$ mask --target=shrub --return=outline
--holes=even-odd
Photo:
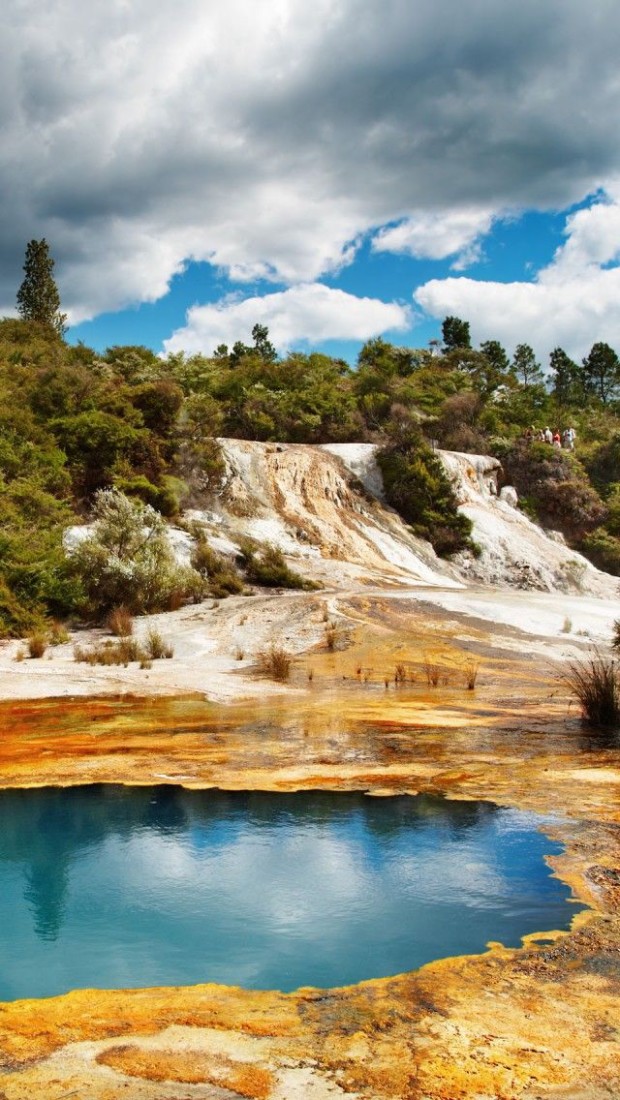
[[[192,568],[207,582],[207,592],[214,598],[223,598],[231,594],[238,594],[243,591],[243,581],[236,568],[213,550],[209,544],[203,532],[199,532],[192,554],[191,561]]]
[[[419,429],[410,427],[396,442],[387,446],[376,455],[382,474],[387,502],[396,509],[418,537],[429,540],[438,555],[447,557],[461,550],[471,548],[471,521],[458,511],[458,503],[450,481],[440,461],[423,438]]]
[[[540,521],[561,531],[569,538],[580,539],[602,522],[605,516],[605,506],[596,491],[589,483],[586,472],[577,458],[569,452],[555,449],[544,443],[535,442],[528,444],[522,439],[515,444],[495,451],[502,462],[507,479],[515,486],[521,499],[526,499]]]
[[[583,719],[590,725],[605,727],[620,728],[620,669],[615,659],[606,659],[597,652],[586,661],[571,663],[564,680],[580,704]]]
[[[266,651],[259,652],[257,656],[257,660],[259,671],[273,679],[279,681],[285,681],[289,679],[292,661],[290,654],[283,648],[274,644]]]
[[[250,583],[266,587],[271,587],[310,590],[318,590],[322,585],[304,578],[288,566],[280,548],[270,544],[259,548],[256,543],[249,539],[244,539],[240,544],[240,559],[245,570],[247,579]]]
[[[612,647],[620,651],[620,618],[614,622],[613,627],[614,635],[613,633]]]
[[[603,526],[587,535],[580,544],[580,550],[599,568],[615,576],[620,576],[620,538],[610,534]]]
[[[151,506],[129,499],[117,490],[103,490],[97,494],[93,511],[94,532],[76,548],[72,556],[71,563],[86,592],[87,610],[102,615],[116,607],[125,606],[132,614],[167,609],[172,599],[193,592],[199,579],[195,571],[177,566],[167,540],[163,518]]]

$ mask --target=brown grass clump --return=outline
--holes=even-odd
[[[147,637],[147,644],[144,649],[135,638],[122,638],[116,643],[111,640],[107,640],[91,647],[74,646],[74,661],[86,663],[90,665],[114,666],[121,665],[126,666],[131,663],[138,662],[141,668],[151,668],[151,660],[171,657],[173,653],[172,647],[166,644],[157,632],[151,632]]]
[[[29,656],[33,659],[37,659],[42,657],[46,651],[48,644],[48,639],[44,633],[38,631],[33,633],[27,638],[26,643]]]
[[[174,653],[173,647],[166,642],[160,632],[152,628],[147,634],[146,639],[145,650],[148,658],[155,660],[165,658],[170,659]]]
[[[436,687],[438,685],[441,673],[440,666],[428,656],[425,656],[423,666],[424,671],[428,685]]]
[[[126,638],[132,636],[134,625],[134,618],[129,610],[126,606],[122,605],[115,608],[109,613],[106,624],[111,633],[117,637],[122,638]]]
[[[473,691],[475,687],[479,669],[479,662],[473,659],[468,659],[463,667],[463,673],[467,690]]]
[[[49,628],[48,636],[49,644],[53,646],[64,644],[70,641],[70,635],[64,624],[56,620],[53,620]]]
[[[571,663],[564,679],[567,685],[580,704],[583,719],[590,725],[611,728],[620,728],[620,668],[616,660],[604,657],[596,651],[590,658],[582,662]]]
[[[259,652],[257,656],[257,660],[259,671],[263,674],[268,676],[272,679],[279,681],[285,681],[289,679],[292,662],[290,654],[283,648],[274,644],[268,650]]]

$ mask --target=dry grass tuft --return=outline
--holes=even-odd
[[[423,667],[427,682],[428,685],[436,687],[438,685],[441,673],[440,666],[427,655],[424,658]]]
[[[465,684],[468,690],[473,691],[475,688],[477,678],[480,665],[479,662],[473,659],[468,659],[463,666],[463,672],[465,680]]]
[[[116,643],[109,639],[103,642],[90,647],[74,646],[73,654],[75,662],[82,662],[91,665],[114,666],[121,665],[126,666],[137,661],[141,668],[150,668],[152,660],[171,657],[173,653],[172,647],[165,643],[158,632],[152,631],[147,636],[145,648],[141,646],[136,639],[130,637],[121,639]]]
[[[616,660],[603,657],[600,653],[596,652],[585,661],[571,663],[564,678],[565,682],[580,704],[583,719],[590,725],[611,728],[620,728],[620,668]]]
[[[289,679],[291,669],[292,661],[291,655],[283,648],[274,644],[268,650],[259,652],[257,656],[257,660],[259,671],[264,675],[268,676],[272,679],[283,682]]]
[[[43,633],[38,631],[33,633],[27,638],[26,643],[29,656],[33,659],[37,659],[42,657],[46,651],[48,644],[47,636]]]
[[[112,634],[120,638],[126,638],[132,636],[134,625],[134,618],[129,610],[126,606],[122,605],[113,609],[109,614],[106,623],[107,627]]]

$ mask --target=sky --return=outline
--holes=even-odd
[[[254,323],[266,324],[278,350],[321,350],[353,361],[362,343],[378,335],[399,345],[423,347],[439,335],[446,314],[469,320],[473,343],[498,338],[511,353],[518,342],[531,343],[543,364],[556,345],[579,359],[600,339],[620,350],[620,5],[614,0],[314,0],[91,0],[7,0],[0,50],[0,315],[13,315],[27,240],[47,238],[69,327],[68,339],[101,349],[114,344],[144,344],[159,352],[211,353],[220,343],[249,342]]]

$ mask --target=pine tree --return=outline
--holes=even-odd
[[[46,239],[38,241],[33,239],[27,245],[24,267],[25,277],[17,293],[18,312],[25,321],[34,321],[50,327],[62,338],[66,330],[66,315],[60,312],[60,296],[53,275],[54,261],[50,255]]]

